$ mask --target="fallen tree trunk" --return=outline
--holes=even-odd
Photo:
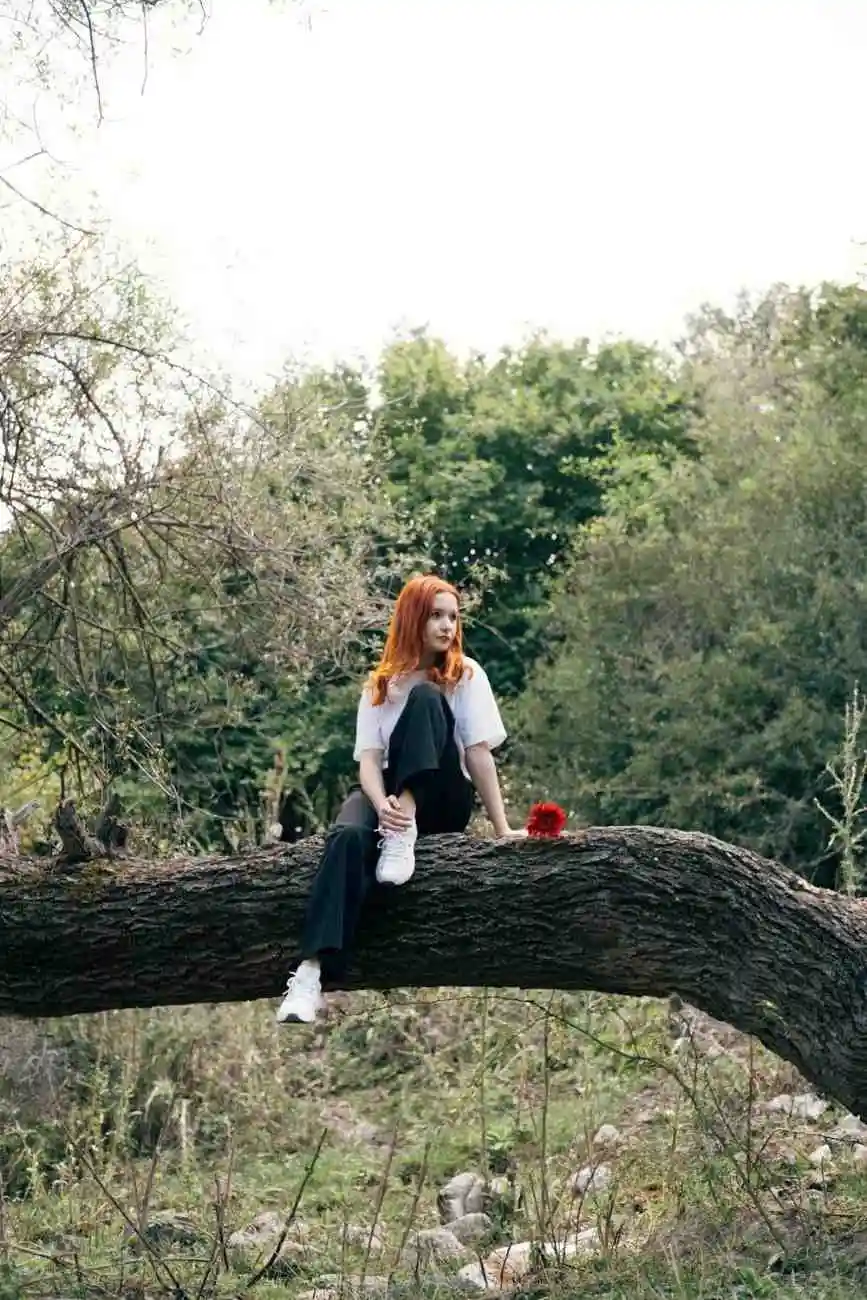
[[[666,996],[672,993],[758,1039],[795,1066],[818,1087],[867,1119],[867,904],[810,886],[794,873],[740,849],[699,834],[633,827],[591,830],[556,840],[486,841],[452,835],[420,842],[416,876],[405,888],[375,891],[345,988],[476,986],[593,990],[628,995]],[[38,1018],[129,1007],[250,1000],[278,995],[295,957],[305,902],[322,841],[314,839],[250,852],[240,857],[94,863],[77,870],[14,858],[0,864],[0,1014]]]

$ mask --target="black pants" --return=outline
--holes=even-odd
[[[474,788],[463,772],[454,733],[454,715],[441,691],[429,682],[413,687],[389,741],[388,764],[383,775],[387,795],[409,791],[414,795],[419,836],[466,830],[474,805]],[[327,976],[339,973],[355,936],[362,906],[374,881],[379,849],[377,812],[363,791],[356,786],[348,795],[328,835],[307,908],[301,951],[302,959],[319,957]]]

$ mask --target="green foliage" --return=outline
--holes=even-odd
[[[859,350],[860,322],[867,319],[867,296],[843,292],[839,300],[830,292],[809,310],[802,295],[761,303],[751,318],[698,329],[689,362],[702,389],[704,418],[695,426],[701,454],[642,476],[631,458],[612,470],[603,516],[580,532],[552,605],[556,640],[549,662],[539,665],[521,708],[528,769],[552,794],[566,799],[581,818],[602,823],[645,822],[700,829],[815,872],[826,858],[827,829],[814,801],[828,783],[824,765],[837,748],[840,722],[854,683],[865,679],[864,626],[867,596],[859,559],[867,542],[867,411],[863,399],[867,351]],[[848,334],[843,362],[838,347],[842,319]]]
[[[862,891],[864,874],[863,861],[863,849],[867,828],[864,824],[865,809],[864,796],[864,785],[867,774],[867,752],[864,747],[862,729],[866,710],[856,684],[851,701],[846,705],[843,739],[836,760],[828,763],[826,769],[840,809],[839,815],[830,811],[821,800],[816,801],[818,808],[832,828],[829,849],[838,851],[838,868],[835,886],[846,894],[855,895]]]
[[[9,525],[0,535],[0,740],[4,772],[18,768],[16,727],[39,736],[40,756],[80,802],[97,802],[108,785],[120,789],[132,817],[148,825],[157,845],[224,845],[234,822],[261,821],[263,781],[280,750],[307,828],[325,815],[333,790],[324,751],[330,744],[328,686],[358,677],[360,642],[381,621],[380,574],[392,561],[380,538],[402,545],[399,519],[374,484],[366,423],[353,414],[352,374],[288,375],[252,410],[215,377],[192,375],[161,311],[135,273],[99,280],[85,244],[53,266],[28,265],[0,279],[5,325],[0,347],[0,520]],[[322,734],[311,734],[308,717],[322,720]],[[310,781],[312,754],[320,784]]]
[[[257,839],[278,813],[289,839],[326,825],[352,778],[351,745],[357,686],[384,628],[386,600],[411,570],[432,562],[471,593],[468,648],[484,659],[523,744],[520,769],[505,776],[508,787],[546,789],[589,821],[657,821],[700,828],[835,878],[827,817],[840,819],[845,798],[825,767],[838,747],[842,713],[864,668],[861,631],[864,597],[857,559],[864,545],[865,312],[863,291],[829,286],[819,295],[779,290],[728,315],[706,309],[693,324],[676,363],[634,343],[565,345],[540,337],[496,357],[460,359],[422,332],[385,350],[375,380],[349,367],[287,374],[262,401],[255,421],[232,424],[213,402],[177,464],[188,503],[174,519],[198,540],[180,550],[126,529],[119,552],[90,547],[25,601],[6,633],[22,672],[3,679],[9,740],[6,788],[40,787],[53,798],[60,768],[86,799],[97,800],[106,780],[118,786],[148,848],[237,846]],[[248,519],[258,542],[232,565],[209,549],[206,515]],[[4,591],[52,550],[49,536],[17,532],[0,546]],[[116,386],[114,353],[101,342],[87,357],[91,382]],[[231,495],[201,495],[201,466],[221,463]],[[123,329],[136,288],[131,282],[117,298],[114,329]],[[293,558],[274,569],[268,558],[280,547]],[[270,607],[276,583],[287,583],[287,598]]]
[[[681,386],[655,351],[633,344],[608,344],[592,354],[586,342],[567,346],[538,336],[520,350],[506,350],[490,363],[479,355],[462,364],[440,342],[421,333],[386,350],[378,376],[382,404],[376,409],[376,443],[387,471],[387,490],[417,526],[419,537],[437,568],[463,587],[479,588],[485,597],[469,628],[472,648],[484,661],[498,690],[516,694],[545,639],[544,622],[539,622],[549,584],[565,553],[571,531],[599,513],[602,497],[595,464],[617,442],[634,451],[658,454],[687,447],[689,404]]]
[[[429,989],[423,996],[356,994],[338,999],[317,1031],[294,1030],[292,1051],[259,1004],[127,1012],[44,1023],[0,1022],[3,1201],[0,1280],[10,1295],[68,1293],[72,1268],[82,1294],[175,1294],[150,1276],[159,1264],[171,1268],[187,1294],[239,1294],[253,1261],[216,1249],[222,1224],[224,1238],[266,1210],[285,1216],[304,1180],[299,1210],[302,1249],[292,1251],[292,1279],[263,1285],[263,1294],[298,1295],[326,1273],[358,1274],[371,1225],[388,1248],[368,1261],[367,1275],[395,1272],[396,1295],[438,1294],[463,1260],[427,1265],[418,1285],[399,1249],[408,1231],[437,1224],[436,1191],[459,1170],[504,1171],[489,1207],[492,1226],[479,1251],[531,1240],[538,1244],[537,1268],[519,1284],[522,1295],[624,1297],[767,1295],[789,1300],[807,1293],[850,1300],[863,1293],[863,1248],[858,1237],[865,1181],[843,1143],[836,1144],[833,1176],[819,1196],[810,1195],[808,1153],[821,1135],[796,1118],[765,1114],[765,1100],[798,1085],[791,1070],[731,1031],[722,1054],[709,1046],[722,1027],[699,1021],[685,1055],[672,1057],[664,1003],[597,996]],[[605,1191],[576,1199],[568,1190],[572,1175],[602,1157],[596,1136],[601,1123],[615,1124],[620,1136],[603,1154],[612,1179]],[[557,1251],[574,1230],[596,1229],[600,1248],[559,1265]],[[154,1252],[139,1249],[132,1224],[146,1225]],[[216,1289],[203,1285],[208,1258],[219,1262]],[[821,1124],[832,1131],[841,1116],[829,1109]],[[322,1154],[304,1178],[324,1126]]]
[[[166,519],[157,532],[142,532],[133,500],[123,502],[112,542],[83,545],[30,591],[34,560],[53,566],[51,535],[8,535],[0,551],[5,588],[23,583],[26,595],[8,631],[22,708],[28,723],[42,722],[50,760],[69,766],[79,799],[95,799],[107,783],[121,790],[132,818],[149,827],[155,851],[173,842],[193,849],[257,839],[267,816],[262,800],[277,763],[285,824],[291,835],[326,824],[346,787],[357,684],[384,628],[384,602],[412,570],[433,562],[469,592],[469,648],[485,660],[499,693],[515,696],[546,639],[545,597],[573,529],[600,510],[606,459],[616,449],[657,459],[687,445],[688,404],[677,381],[657,354],[632,344],[611,345],[592,355],[586,344],[567,346],[538,337],[520,351],[460,363],[441,343],[420,335],[386,349],[379,368],[376,406],[369,378],[344,365],[329,372],[289,372],[261,402],[254,421],[229,419],[225,404],[214,400],[188,424],[168,480],[147,486]],[[139,287],[131,280],[108,326],[89,320],[88,380],[110,408],[120,378],[118,340],[145,349],[146,324],[133,337],[127,316]],[[115,492],[116,485],[95,479],[90,494]],[[213,539],[225,527],[231,533],[227,555]],[[70,509],[61,493],[54,513]]]

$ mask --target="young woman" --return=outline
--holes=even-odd
[[[414,850],[417,836],[466,831],[477,791],[498,838],[523,836],[526,832],[509,828],[492,752],[507,737],[490,684],[482,667],[463,653],[458,593],[450,583],[431,575],[411,578],[397,598],[382,655],[364,687],[358,709],[354,757],[359,763],[359,785],[350,792],[329,832],[308,904],[299,967],[291,977],[277,1015],[278,1022],[313,1022],[322,1004],[321,967],[337,971],[347,959],[365,897],[374,882],[393,887],[406,883],[414,873]]]

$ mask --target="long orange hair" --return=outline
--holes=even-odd
[[[463,653],[459,593],[454,586],[436,575],[418,575],[408,581],[397,597],[389,625],[385,644],[380,659],[370,674],[367,683],[374,705],[381,705],[385,700],[389,682],[397,675],[418,670],[424,647],[424,628],[433,610],[436,597],[444,593],[454,596],[458,603],[458,618],[454,640],[440,663],[432,666],[427,673],[428,679],[439,685],[456,686],[463,676],[465,665]]]

